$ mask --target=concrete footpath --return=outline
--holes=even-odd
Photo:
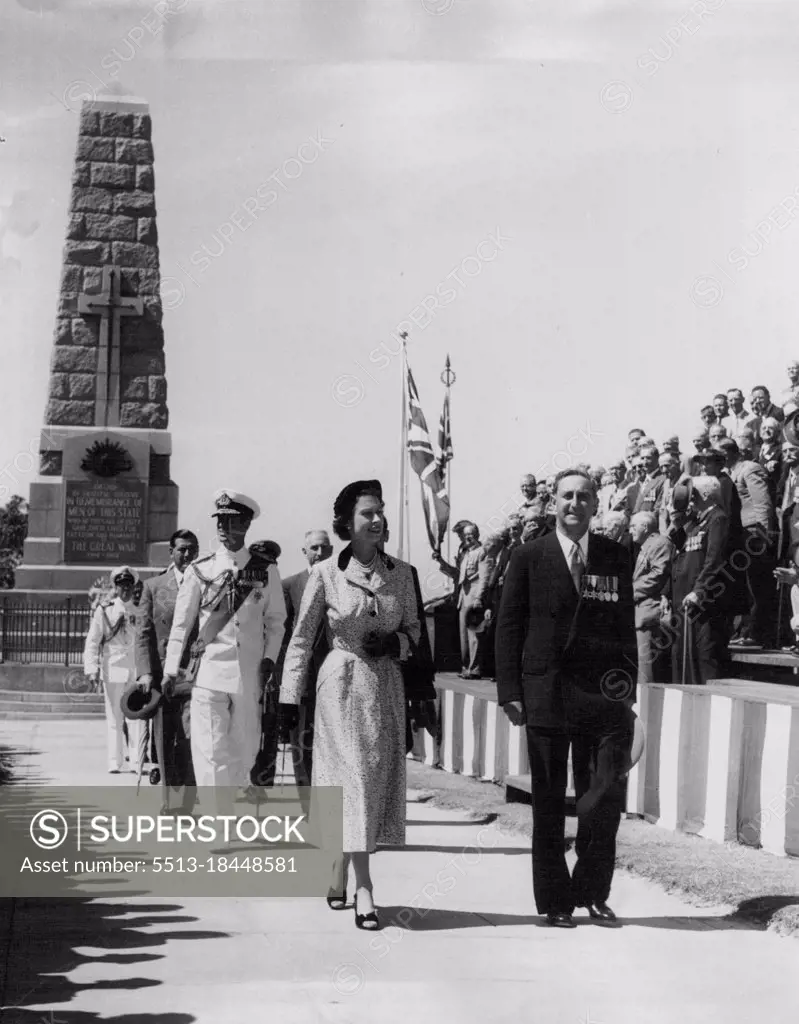
[[[575,931],[559,931],[542,926],[532,902],[529,842],[422,802],[408,802],[408,847],[379,853],[374,862],[375,893],[385,928],[372,934],[355,930],[352,911],[332,912],[323,900],[175,899],[16,901],[4,900],[0,920],[0,969],[9,964],[3,1024],[111,1021],[120,1024],[236,1024],[273,1019],[281,1024],[449,1022],[541,1022],[545,1024],[704,1024],[708,1021],[794,1023],[797,943],[724,920],[724,910],[694,908],[641,879],[618,872],[610,902],[624,923],[614,931],[594,925],[581,910]],[[135,785],[135,777],[104,774],[104,722],[3,722],[0,745],[18,751],[16,771],[41,783]]]

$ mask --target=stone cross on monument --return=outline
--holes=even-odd
[[[130,96],[100,96],[85,102],[81,112],[57,303],[48,394],[41,437],[39,474],[30,486],[29,527],[21,565],[16,572],[16,593],[32,593],[36,602],[86,601],[90,586],[113,566],[132,565],[144,579],[168,564],[170,537],[177,527],[178,489],[170,476],[171,442],[168,423],[160,265],[156,216],[151,117],[146,101]]]
[[[120,318],[127,316],[143,316],[143,301],[139,298],[127,298],[120,295],[120,272],[112,267],[104,267],[102,271],[102,288],[98,294],[78,294],[77,310],[84,315],[96,315],[100,317],[100,326],[95,403],[95,426],[118,426],[120,421]]]

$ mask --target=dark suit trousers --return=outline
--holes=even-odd
[[[279,742],[279,706],[276,691],[269,694],[262,718],[263,740],[262,748],[256,762],[256,770],[257,784],[267,787],[273,787],[277,768],[277,754]],[[292,730],[290,737],[292,752],[292,761],[296,785],[301,788],[311,786],[313,736],[314,732],[314,703],[303,703],[299,708],[299,719],[298,726]]]
[[[609,896],[615,862],[616,836],[624,803],[624,782],[619,773],[630,748],[631,736],[628,726],[618,727],[604,733],[592,734],[539,729],[527,726],[527,737],[532,779],[533,829],[532,851],[534,896],[539,914],[567,913],[590,902],[605,902]],[[568,753],[571,744],[579,826],[576,841],[577,864],[571,877],[567,866],[564,836]]]
[[[722,676],[727,657],[726,646],[729,639],[728,622],[723,612],[713,609],[697,615],[688,614],[688,636],[685,638],[685,614],[681,610],[674,622],[676,635],[672,650],[672,683],[679,685],[702,685]],[[685,663],[685,680],[683,680],[683,663]],[[684,649],[687,643],[687,653]]]
[[[181,810],[188,812],[192,811],[196,798],[196,784],[191,753],[190,732],[190,695],[162,699],[157,712],[154,730],[162,777],[161,781],[166,805],[174,810],[179,803]]]

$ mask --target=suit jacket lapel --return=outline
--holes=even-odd
[[[578,597],[570,571],[556,532],[554,531],[545,538],[548,544],[548,572],[554,589],[564,603],[576,605]]]
[[[565,647],[566,650],[572,645],[576,638],[577,632],[577,625],[584,601],[585,588],[583,586],[578,597],[575,593],[573,581],[571,579],[571,575],[567,569],[567,573],[571,586],[572,594],[575,594],[575,600],[574,611],[569,629],[569,633]],[[589,532],[588,539],[586,562],[583,571],[583,578],[594,567],[592,562],[596,560],[596,544]]]

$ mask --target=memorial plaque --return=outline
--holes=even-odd
[[[143,479],[66,480],[64,532],[64,561],[69,564],[96,564],[107,565],[123,563],[141,565],[146,562],[146,528],[147,484]]]

